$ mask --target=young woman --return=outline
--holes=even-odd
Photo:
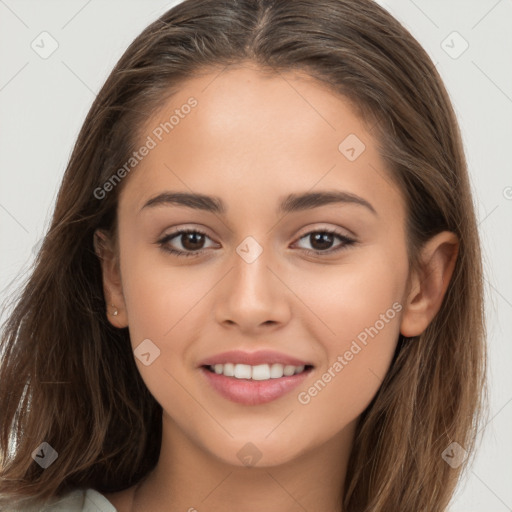
[[[371,0],[239,0],[185,0],[153,23],[128,47],[95,100],[80,133],[61,186],[51,224],[26,287],[3,329],[0,374],[0,505],[6,510],[190,511],[240,509],[246,511],[438,512],[446,509],[458,481],[473,455],[485,388],[485,346],[480,245],[461,137],[449,97],[429,56],[403,26]]]

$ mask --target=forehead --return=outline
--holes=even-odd
[[[204,148],[208,142],[216,143],[228,137],[232,142],[231,150],[235,151],[246,143],[258,150],[254,142],[265,143],[265,149],[285,153],[287,147],[310,141],[304,149],[318,148],[321,152],[338,153],[338,141],[347,128],[371,144],[369,135],[362,119],[356,115],[348,99],[334,94],[325,85],[303,72],[294,71],[270,73],[251,65],[242,65],[238,67],[207,72],[182,84],[180,90],[161,107],[147,122],[144,132],[149,133],[161,124],[169,120],[173,112],[183,108],[191,96],[197,100],[197,105],[186,117],[193,119],[191,123],[181,123],[184,119],[180,117],[179,124],[192,124],[196,136],[187,142],[191,149],[195,143]],[[181,141],[190,135],[186,125],[180,127],[176,124],[165,139],[170,143]],[[325,140],[326,144],[314,144],[320,140]]]
[[[291,192],[312,189],[317,183],[320,188],[339,188],[371,196],[381,193],[384,188],[396,196],[391,199],[396,202],[398,192],[390,180],[369,129],[347,99],[330,91],[327,87],[304,73],[292,72],[267,73],[254,66],[248,65],[230,69],[218,69],[204,73],[183,83],[177,92],[145,123],[139,145],[150,139],[152,148],[140,162],[130,178],[125,197],[140,208],[149,195],[168,188],[220,195],[243,192],[262,201]]]

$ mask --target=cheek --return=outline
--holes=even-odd
[[[317,321],[307,324],[315,329],[310,339],[318,339],[330,353],[340,351],[361,333],[378,322],[377,329],[384,331],[397,328],[399,313],[393,304],[402,300],[408,269],[406,252],[398,250],[393,253],[384,246],[375,246],[348,256],[340,265],[309,267],[307,271],[299,271],[294,275],[290,285],[300,298],[304,298],[304,303]],[[381,316],[389,310],[389,314],[382,329]]]
[[[201,299],[205,297],[212,286],[206,275],[201,278],[202,271],[188,272],[178,266],[165,265],[165,258],[160,255],[155,256],[156,251],[138,250],[126,256],[122,265],[123,287],[128,317],[130,337],[136,363],[140,374],[150,392],[165,410],[178,410],[184,418],[191,414],[197,414],[197,405],[187,393],[189,375],[192,368],[191,358],[187,357],[194,340],[200,338],[200,330],[204,324],[204,316],[201,316]],[[147,353],[149,348],[151,363],[147,365],[137,357],[137,353]],[[147,347],[143,351],[137,347]]]
[[[305,410],[304,418],[308,428],[318,428],[318,418],[323,417],[325,428],[330,429],[332,434],[343,425],[356,418],[365,410],[379,389],[391,363],[399,336],[401,312],[404,306],[400,303],[407,274],[407,261],[405,253],[395,253],[393,257],[375,249],[370,257],[361,256],[358,261],[344,267],[339,267],[338,271],[332,274],[330,283],[318,281],[309,288],[311,304],[319,304],[317,311],[324,323],[313,335],[322,340],[327,362],[318,372],[314,381],[299,391],[297,401]]]
[[[193,329],[197,327],[199,320],[194,318],[194,314],[201,309],[200,302],[212,287],[212,278],[206,267],[196,267],[192,270],[181,267],[175,263],[171,264],[166,260],[167,256],[154,249],[150,250],[140,248],[125,257],[121,270],[123,277],[123,289],[128,316],[132,344],[136,345],[137,340],[147,338],[153,339],[159,345],[163,343],[174,353],[184,349],[179,344],[181,340],[191,339]]]
[[[156,346],[155,351],[158,355],[148,367],[136,359],[138,369],[149,390],[160,403],[175,404],[180,400],[184,409],[191,406],[190,399],[181,387],[189,377],[191,370],[195,371],[195,360],[191,355],[197,341],[206,336],[203,331],[209,328],[207,315],[212,311],[206,304],[211,300],[211,294],[218,279],[208,264],[191,266],[187,264],[180,265],[175,257],[168,255],[157,248],[145,245],[126,236],[121,245],[121,271],[125,303],[127,311],[131,343],[136,357],[139,345],[146,339]]]
[[[387,326],[387,340],[381,333],[368,341],[365,345],[356,340],[347,350],[344,348],[336,353],[327,367],[322,369],[309,384],[298,392],[297,397],[298,407],[302,409],[300,415],[304,420],[304,430],[316,430],[319,434],[328,438],[334,435],[361,415],[368,406],[379,389],[391,362],[396,342],[392,331],[396,332],[395,328]]]

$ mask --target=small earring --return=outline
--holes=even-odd
[[[111,305],[114,309],[114,311],[112,313],[113,316],[117,316],[118,315],[118,311],[116,307],[114,306],[116,305],[111,304]]]

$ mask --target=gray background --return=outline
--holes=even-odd
[[[0,0],[0,270],[0,301],[19,286],[21,276],[29,268],[41,237],[47,229],[60,181],[80,127],[96,94],[119,57],[133,39],[144,27],[177,2],[164,1],[76,0]],[[490,415],[475,462],[460,485],[450,508],[452,512],[503,512],[512,510],[512,373],[509,366],[512,361],[512,271],[512,178],[510,150],[512,139],[512,0],[433,1],[421,0],[380,0],[381,4],[409,29],[429,53],[445,81],[461,125],[484,249],[490,354]],[[45,50],[51,49],[52,37],[59,46],[52,55],[43,59],[30,45],[38,45],[43,52],[43,37]],[[51,36],[39,36],[45,30]],[[462,54],[466,40],[469,46]],[[455,30],[463,39],[453,34]]]

